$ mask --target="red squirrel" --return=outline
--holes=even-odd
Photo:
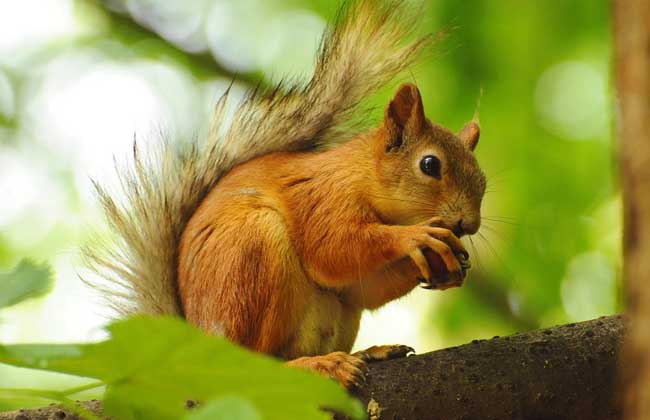
[[[123,172],[122,202],[98,185],[99,196],[110,222],[121,239],[113,249],[86,251],[96,269],[127,289],[123,294],[112,293],[112,301],[123,313],[176,314],[210,333],[222,335],[240,345],[287,360],[289,365],[306,368],[334,378],[347,387],[359,382],[366,361],[403,356],[413,350],[403,345],[378,346],[350,355],[363,310],[379,307],[410,292],[416,285],[440,289],[462,285],[470,261],[459,236],[476,233],[480,225],[480,208],[486,182],[473,152],[479,137],[478,123],[470,122],[457,134],[426,119],[419,89],[413,84],[402,84],[386,107],[383,120],[376,128],[357,134],[350,129],[360,102],[414,62],[433,37],[425,36],[404,44],[417,18],[407,4],[361,0],[350,3],[324,37],[313,77],[305,86],[280,86],[261,93],[253,92],[239,105],[229,126],[223,121],[228,92],[218,102],[211,131],[204,141],[180,146],[163,141],[144,151],[135,145],[131,171]]]

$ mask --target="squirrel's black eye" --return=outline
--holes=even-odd
[[[441,163],[439,159],[435,156],[431,155],[426,155],[428,156],[423,157],[420,163],[420,168],[425,174],[433,177],[439,179],[441,178]]]

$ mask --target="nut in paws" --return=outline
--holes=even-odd
[[[458,261],[460,270],[456,272],[450,272],[441,257],[437,253],[427,248],[422,251],[432,272],[431,278],[427,279],[419,278],[421,288],[443,290],[449,288],[462,286],[464,280],[471,266],[469,256],[466,252],[455,254]]]

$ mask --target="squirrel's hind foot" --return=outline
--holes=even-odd
[[[301,357],[287,362],[287,366],[293,366],[313,371],[323,376],[331,378],[336,380],[346,388],[359,387],[365,380],[365,374],[367,370],[366,362],[358,356],[343,352],[334,352],[326,355],[306,357]]]
[[[380,345],[378,346],[373,346],[365,350],[354,353],[353,356],[357,356],[366,362],[370,362],[387,360],[405,357],[410,354],[414,354],[415,350],[411,347],[404,345]]]

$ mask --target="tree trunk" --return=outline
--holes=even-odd
[[[614,29],[616,52],[616,78],[619,108],[617,112],[621,154],[620,159],[622,174],[624,213],[624,272],[627,306],[631,321],[630,336],[624,356],[624,374],[626,419],[650,419],[650,288],[646,285],[650,271],[650,0],[614,0]]]
[[[436,419],[559,419],[584,420],[621,419],[622,403],[617,390],[617,379],[619,352],[623,339],[624,321],[619,315],[590,321],[489,340],[477,340],[465,345],[401,359],[371,364],[366,384],[355,393],[368,408],[370,419],[411,419],[415,420]],[[0,420],[60,419],[63,412],[58,406],[0,414]]]

